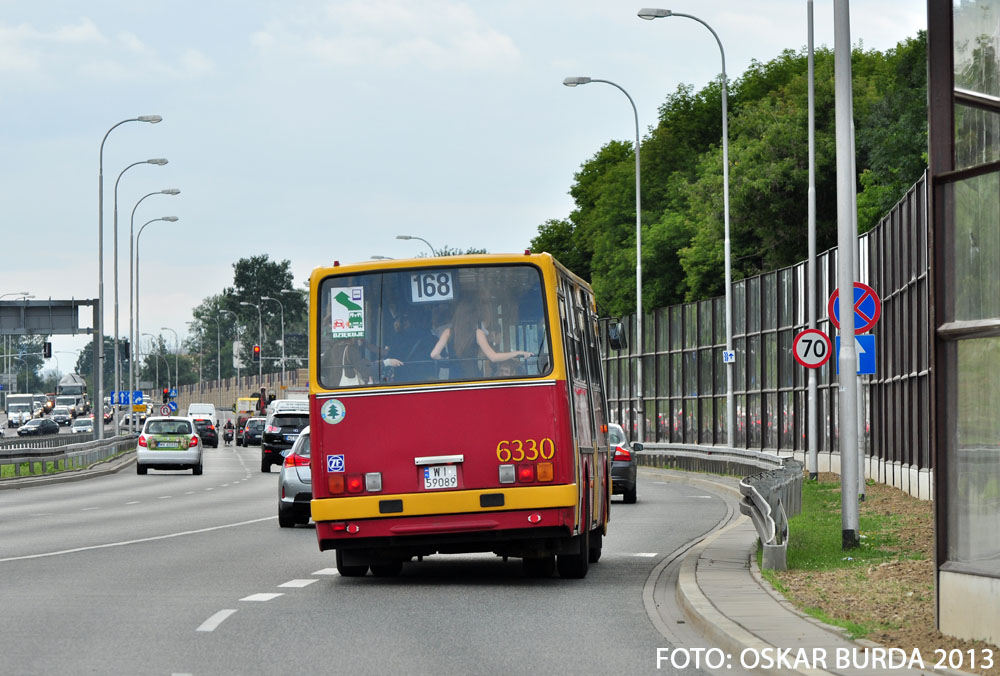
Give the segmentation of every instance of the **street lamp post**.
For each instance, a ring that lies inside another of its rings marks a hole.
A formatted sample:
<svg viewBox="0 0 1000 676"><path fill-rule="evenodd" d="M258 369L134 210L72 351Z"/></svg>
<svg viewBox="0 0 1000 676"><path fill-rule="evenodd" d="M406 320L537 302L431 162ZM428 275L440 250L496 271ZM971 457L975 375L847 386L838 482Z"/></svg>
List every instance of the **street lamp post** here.
<svg viewBox="0 0 1000 676"><path fill-rule="evenodd" d="M95 378L97 390L97 399L103 407L104 386L103 377L103 340L104 328L103 323L104 303L103 280L103 151L106 140L112 131L119 126L128 122L136 121L156 124L163 120L160 115L143 115L135 118L129 118L121 121L112 126L105 134L100 145L99 160L99 212L98 235L98 305L96 335L96 342L94 350L96 371ZM97 433L95 438L99 440L104 438L103 426L97 426Z"/></svg>
<svg viewBox="0 0 1000 676"><path fill-rule="evenodd" d="M259 304L249 303L251 302L241 301L240 306L250 306L255 307L258 313L259 325L259 344L261 353L258 362L259 366L258 383L258 387L262 386L263 343L262 336L262 319L261 310Z"/></svg>
<svg viewBox="0 0 1000 676"><path fill-rule="evenodd" d="M166 216L160 218L152 219L143 224L136 235L135 262L135 335L140 336L139 310L140 306L139 285L140 238L142 233L147 226L153 223L161 221L170 222L176 222L179 218L175 216ZM144 335L152 335L150 334L141 334Z"/></svg>
<svg viewBox="0 0 1000 676"><path fill-rule="evenodd" d="M179 338L177 332L169 327L161 327L161 330L169 330L174 334L175 340L175 363L174 378L175 382L174 384L175 390L179 385Z"/></svg>
<svg viewBox="0 0 1000 676"><path fill-rule="evenodd" d="M241 360L238 354L237 354L234 345L234 363L236 364L237 378L237 391L240 386L240 366ZM231 314L235 320L238 320L238 316L234 311L224 310L220 310L220 314ZM238 323L234 323L234 327L236 328L237 338L239 337L239 327Z"/></svg>
<svg viewBox="0 0 1000 676"><path fill-rule="evenodd" d="M5 335L5 351L4 374L8 375L10 371L10 336ZM15 292L0 294L0 299L9 296L21 296L26 299L35 297L26 291L24 292ZM14 384L16 387L16 382Z"/></svg>
<svg viewBox="0 0 1000 676"><path fill-rule="evenodd" d="M157 352L150 352L154 356L164 361L167 373L167 384L169 388L170 376L169 364L165 357ZM152 334L146 333L141 335L150 337L154 342L157 337ZM156 363L157 367L157 387L159 387L158 374L158 361L154 363Z"/></svg>
<svg viewBox="0 0 1000 676"><path fill-rule="evenodd" d="M178 189L172 188L146 194L136 202L131 214L130 223L129 275L129 387L133 393L136 389L133 362L133 356L138 354L135 344L137 340L138 330L134 322L133 305L136 286L134 271L137 265L134 250L135 243L134 228L134 217L139 204L148 197L159 194L176 195L180 193ZM176 217L164 217L169 218L176 220Z"/></svg>
<svg viewBox="0 0 1000 676"><path fill-rule="evenodd" d="M637 394L637 440L644 443L645 427L644 395L643 386L643 350L644 340L642 290L641 200L640 146L641 142L637 109L632 98L625 89L612 81L585 77L566 77L563 82L564 86L572 87L593 82L606 83L619 89L627 98L633 109L635 128L635 167L636 231L636 296L637 336L636 340L638 356L636 376Z"/></svg>
<svg viewBox="0 0 1000 676"><path fill-rule="evenodd" d="M282 347L281 366L282 370L281 383L283 387L285 384L285 342L283 318L283 305L279 299L267 296L262 296L260 300L265 301L269 300L278 303L280 310L281 323Z"/></svg>
<svg viewBox="0 0 1000 676"><path fill-rule="evenodd" d="M427 240L420 237L408 235L397 235L395 239L404 240L418 240L424 242L431 250L433 256L437 256L437 253L434 248Z"/></svg>
<svg viewBox="0 0 1000 676"><path fill-rule="evenodd" d="M120 393L121 387L120 363L119 350L119 335L118 320L119 316L118 299L118 189L121 178L130 168L143 164L150 164L160 166L167 164L167 160L162 158L156 158L143 161L135 162L127 166L121 171L116 180L114 189L113 216L113 275L114 297L114 389ZM119 431L118 417L115 416L113 429L117 437Z"/></svg>
<svg viewBox="0 0 1000 676"><path fill-rule="evenodd" d="M724 48L716 32L704 21L690 14L679 13L664 9L644 8L639 10L638 17L649 20L674 16L692 19L703 25L711 32L719 47L721 56L722 127L724 200L724 238L725 312L726 352L728 356L726 363L727 401L727 440L729 446L734 446L736 442L735 434L736 422L734 387L734 375L735 363L732 338L733 328L731 254L730 231L729 195L728 124L727 82Z"/></svg>

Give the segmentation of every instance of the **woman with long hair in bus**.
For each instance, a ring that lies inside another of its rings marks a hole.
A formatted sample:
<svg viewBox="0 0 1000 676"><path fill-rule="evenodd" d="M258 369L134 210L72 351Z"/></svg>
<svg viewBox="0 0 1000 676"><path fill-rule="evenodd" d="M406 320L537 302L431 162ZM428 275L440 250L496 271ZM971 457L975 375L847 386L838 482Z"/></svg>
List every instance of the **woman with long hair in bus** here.
<svg viewBox="0 0 1000 676"><path fill-rule="evenodd" d="M485 311L472 302L462 301L457 306L450 325L443 330L430 355L432 359L439 360L443 358L442 354L446 346L461 377L475 378L484 376L478 365L480 360L484 357L492 363L499 363L520 357L532 357L532 353L522 350L516 350L504 352L497 352L490 343L490 338Z"/></svg>

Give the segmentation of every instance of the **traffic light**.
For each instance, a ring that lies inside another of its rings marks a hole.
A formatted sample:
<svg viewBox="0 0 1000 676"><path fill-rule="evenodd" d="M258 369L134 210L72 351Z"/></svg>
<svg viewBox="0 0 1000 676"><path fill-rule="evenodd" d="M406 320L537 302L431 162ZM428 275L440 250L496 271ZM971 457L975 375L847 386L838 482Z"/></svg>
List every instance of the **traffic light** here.
<svg viewBox="0 0 1000 676"><path fill-rule="evenodd" d="M252 360L255 362L260 362L261 348L259 344L254 344L252 350Z"/></svg>
<svg viewBox="0 0 1000 676"><path fill-rule="evenodd" d="M52 342L45 341L43 348L43 354L44 358L52 358Z"/></svg>
<svg viewBox="0 0 1000 676"><path fill-rule="evenodd" d="M163 388L162 393L162 401L165 405L169 402L169 392L170 392L169 388Z"/></svg>

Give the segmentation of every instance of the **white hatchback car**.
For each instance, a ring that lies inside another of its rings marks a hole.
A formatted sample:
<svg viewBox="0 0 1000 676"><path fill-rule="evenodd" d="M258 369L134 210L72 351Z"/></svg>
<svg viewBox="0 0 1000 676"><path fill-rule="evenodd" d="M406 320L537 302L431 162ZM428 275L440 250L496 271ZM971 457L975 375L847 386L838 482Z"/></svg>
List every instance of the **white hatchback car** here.
<svg viewBox="0 0 1000 676"><path fill-rule="evenodd" d="M137 442L137 473L144 476L150 468L171 470L191 468L196 476L203 473L203 446L191 419L183 417L151 417L146 420Z"/></svg>

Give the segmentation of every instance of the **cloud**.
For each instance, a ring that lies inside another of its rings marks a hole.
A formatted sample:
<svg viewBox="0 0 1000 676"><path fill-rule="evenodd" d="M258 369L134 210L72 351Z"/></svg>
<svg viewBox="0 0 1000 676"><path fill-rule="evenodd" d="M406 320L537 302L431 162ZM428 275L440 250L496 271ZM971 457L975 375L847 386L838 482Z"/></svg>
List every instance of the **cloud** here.
<svg viewBox="0 0 1000 676"><path fill-rule="evenodd" d="M13 26L0 25L0 76L15 77L35 83L57 83L63 80L81 77L91 80L117 82L146 80L152 75L176 79L187 79L205 76L215 70L214 63L203 53L192 48L180 49L169 57L164 57L134 33L122 32L110 40L91 19L84 17L77 22L48 29L40 29L28 24Z"/></svg>
<svg viewBox="0 0 1000 676"><path fill-rule="evenodd" d="M439 70L477 70L506 68L520 60L520 52L510 37L490 27L466 3L447 0L346 0L327 3L322 9L310 16L301 15L294 20L273 20L251 35L250 43L265 58L311 63L324 67L361 66L394 69L410 65Z"/></svg>

